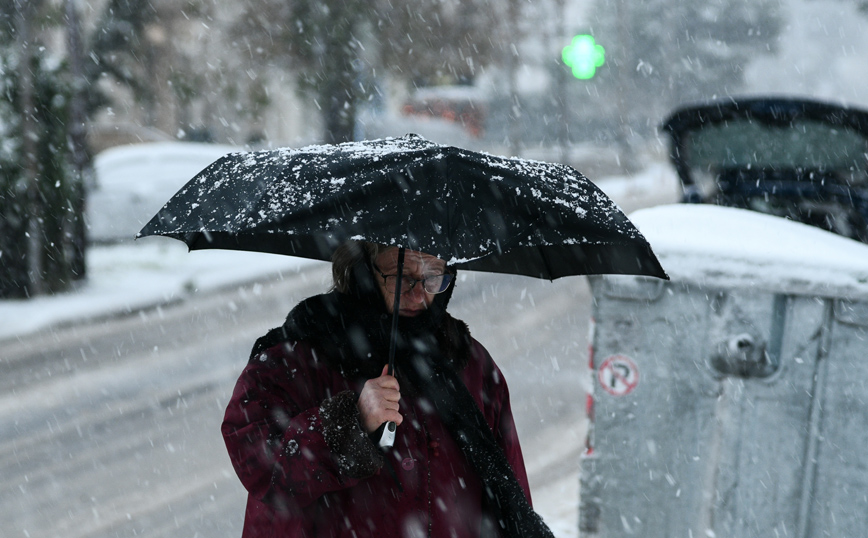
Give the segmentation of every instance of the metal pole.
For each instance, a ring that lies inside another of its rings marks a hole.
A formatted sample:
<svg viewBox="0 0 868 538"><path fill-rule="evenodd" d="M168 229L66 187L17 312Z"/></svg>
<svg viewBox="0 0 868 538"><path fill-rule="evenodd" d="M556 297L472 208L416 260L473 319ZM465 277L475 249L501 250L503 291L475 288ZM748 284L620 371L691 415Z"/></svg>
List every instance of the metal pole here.
<svg viewBox="0 0 868 538"><path fill-rule="evenodd" d="M400 305L400 300L402 283L405 252L405 248L399 247L398 260L397 275L395 287L395 294L393 306L393 315L391 331L391 337L389 355L389 375L394 375L395 369L394 365L397 342L398 325Z"/></svg>
<svg viewBox="0 0 868 538"><path fill-rule="evenodd" d="M556 87L555 91L556 95L559 120L557 123L557 133L559 153L558 160L564 164L569 164L568 159L568 109L566 99L566 73L563 65L558 64L555 81ZM565 5L564 0L557 0L556 5L557 16L559 21L558 30L556 35L558 40L565 40L567 36L565 21Z"/></svg>
<svg viewBox="0 0 868 538"><path fill-rule="evenodd" d="M405 247L399 247L397 274L393 307L393 313L389 354L388 361L388 375L395 375L395 356L397 344L399 314L405 252ZM394 443L396 428L396 423L390 421L385 424L378 444L381 447L391 447Z"/></svg>

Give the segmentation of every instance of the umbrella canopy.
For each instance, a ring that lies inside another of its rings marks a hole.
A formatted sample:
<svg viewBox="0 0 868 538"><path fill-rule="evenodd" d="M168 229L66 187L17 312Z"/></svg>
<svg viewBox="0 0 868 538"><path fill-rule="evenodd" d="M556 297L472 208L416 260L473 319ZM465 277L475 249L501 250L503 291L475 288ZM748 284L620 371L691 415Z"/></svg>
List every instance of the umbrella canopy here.
<svg viewBox="0 0 868 538"><path fill-rule="evenodd" d="M414 134L399 138L229 154L214 162L191 180L148 223L137 236L163 235L184 241L192 250L210 248L261 251L329 261L335 248L347 240L362 240L430 253L461 269L524 275L548 279L581 274L631 274L668 278L644 237L608 197L579 172L567 166L520 159L510 159L433 143Z"/></svg>

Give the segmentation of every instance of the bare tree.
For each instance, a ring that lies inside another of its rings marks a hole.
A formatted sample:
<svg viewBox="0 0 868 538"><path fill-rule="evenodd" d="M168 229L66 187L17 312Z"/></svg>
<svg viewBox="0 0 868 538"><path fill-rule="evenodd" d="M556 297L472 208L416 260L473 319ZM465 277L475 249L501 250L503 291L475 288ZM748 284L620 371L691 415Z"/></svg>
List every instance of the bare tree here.
<svg viewBox="0 0 868 538"><path fill-rule="evenodd" d="M62 222L62 233L65 239L64 246L64 256L69 262L71 271L79 278L83 278L86 272L85 255L85 232L84 218L86 185L90 183L87 178L92 175L92 160L87 146L88 100L89 83L86 78L84 67L84 52L80 20L76 0L65 0L65 15L67 42L67 53L70 67L71 89L68 129L69 148L71 155L71 165L73 176L68 202Z"/></svg>
<svg viewBox="0 0 868 538"><path fill-rule="evenodd" d="M70 103L72 94L67 66L60 56L49 58L44 46L46 29L55 29L60 22L56 6L49 2L26 0L0 0L0 131L0 266L0 297L29 297L66 290L74 280L84 277L84 229L82 220L83 198L80 175L71 173L74 167L69 152Z"/></svg>
<svg viewBox="0 0 868 538"><path fill-rule="evenodd" d="M158 128L170 134L189 129L190 110L192 103L203 96L197 94L205 77L201 73L211 58L193 58L190 50L197 39L189 34L190 27L204 25L213 6L203 0L107 0L86 46L92 61L86 62L86 77L89 83L94 85L104 76L130 91L134 102L140 106L138 121L145 126Z"/></svg>
<svg viewBox="0 0 868 538"><path fill-rule="evenodd" d="M44 221L41 200L41 192L37 142L40 136L37 130L34 89L35 83L32 68L37 44L34 40L31 24L35 14L41 3L39 0L15 0L13 5L15 12L16 46L20 54L19 65L19 92L18 105L21 112L22 168L22 179L26 187L26 213L28 217L25 237L27 246L26 250L27 270L29 278L28 288L31 295L42 295L45 291L43 276L43 234L41 228Z"/></svg>

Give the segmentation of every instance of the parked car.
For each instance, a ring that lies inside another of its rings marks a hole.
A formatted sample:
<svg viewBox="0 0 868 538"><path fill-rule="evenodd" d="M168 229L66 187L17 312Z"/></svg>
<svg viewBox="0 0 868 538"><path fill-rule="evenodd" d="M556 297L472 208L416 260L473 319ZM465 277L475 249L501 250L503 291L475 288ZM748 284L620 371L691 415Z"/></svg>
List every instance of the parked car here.
<svg viewBox="0 0 868 538"><path fill-rule="evenodd" d="M679 108L663 123L662 130L669 135L671 143L670 157L682 182L685 202L708 203L754 210L813 225L838 234L868 243L868 111L805 99L779 98L736 98Z"/></svg>

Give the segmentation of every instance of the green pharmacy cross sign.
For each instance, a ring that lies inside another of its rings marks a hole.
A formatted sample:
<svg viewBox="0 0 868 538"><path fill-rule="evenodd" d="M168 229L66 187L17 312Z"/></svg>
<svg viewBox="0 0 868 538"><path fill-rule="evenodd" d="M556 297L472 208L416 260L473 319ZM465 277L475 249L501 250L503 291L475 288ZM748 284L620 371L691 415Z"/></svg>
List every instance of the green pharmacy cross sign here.
<svg viewBox="0 0 868 538"><path fill-rule="evenodd" d="M604 64L605 51L601 45L596 44L593 36L584 34L575 36L572 40L571 44L563 48L562 53L563 62L568 66L572 68L572 73L575 78L585 80L590 79L595 75L596 69Z"/></svg>

